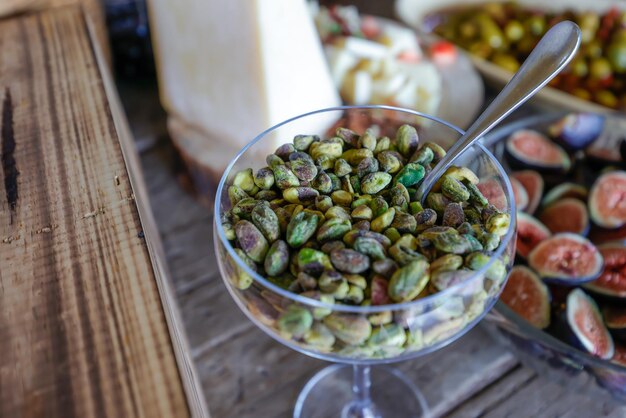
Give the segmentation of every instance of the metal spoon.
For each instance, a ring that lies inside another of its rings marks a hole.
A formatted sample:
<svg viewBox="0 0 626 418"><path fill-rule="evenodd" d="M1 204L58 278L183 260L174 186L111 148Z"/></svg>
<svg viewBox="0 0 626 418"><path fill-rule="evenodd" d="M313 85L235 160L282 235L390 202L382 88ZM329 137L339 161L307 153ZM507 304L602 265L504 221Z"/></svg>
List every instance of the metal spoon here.
<svg viewBox="0 0 626 418"><path fill-rule="evenodd" d="M568 64L575 54L581 42L581 32L578 26L570 21L563 21L552 27L542 38L519 69L498 95L487 108L457 141L429 174L425 178L417 190L417 197L419 201L423 202L428 192L436 181L454 161L462 153L543 87Z"/></svg>

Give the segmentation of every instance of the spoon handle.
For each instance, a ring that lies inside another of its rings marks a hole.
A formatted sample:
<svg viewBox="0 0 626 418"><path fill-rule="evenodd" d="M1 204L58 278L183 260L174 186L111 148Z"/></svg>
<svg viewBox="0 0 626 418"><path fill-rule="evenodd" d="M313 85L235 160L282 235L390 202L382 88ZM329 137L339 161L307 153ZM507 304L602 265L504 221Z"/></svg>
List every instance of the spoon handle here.
<svg viewBox="0 0 626 418"><path fill-rule="evenodd" d="M489 131L503 119L525 102L544 86L570 62L581 43L581 32L577 25L569 21L563 21L552 27L542 38L519 69L502 90L475 122L469 127L465 133L448 151L445 157L438 163L421 184L417 191L417 197L421 202L437 179L442 175L455 159L479 138Z"/></svg>

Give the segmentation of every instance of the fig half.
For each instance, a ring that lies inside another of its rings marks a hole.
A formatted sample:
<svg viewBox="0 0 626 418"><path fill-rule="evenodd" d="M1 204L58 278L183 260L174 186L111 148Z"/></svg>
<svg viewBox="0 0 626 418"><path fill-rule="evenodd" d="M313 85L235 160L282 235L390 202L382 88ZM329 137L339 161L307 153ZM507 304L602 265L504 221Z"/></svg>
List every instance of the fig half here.
<svg viewBox="0 0 626 418"><path fill-rule="evenodd" d="M626 245L619 243L613 244L605 244L598 247L604 261L604 267L599 277L593 281L584 285L586 289L596 294L620 301L626 301Z"/></svg>
<svg viewBox="0 0 626 418"><path fill-rule="evenodd" d="M550 126L547 130L551 136L566 148L575 151L585 148L599 137L604 128L605 117L599 114L591 113L573 113L567 115Z"/></svg>
<svg viewBox="0 0 626 418"><path fill-rule="evenodd" d="M552 171L565 172L569 171L571 164L570 158L564 150L544 135L539 132L532 130L519 130L511 135L508 139L505 146L511 165L515 167L528 168L533 168L542 171Z"/></svg>
<svg viewBox="0 0 626 418"><path fill-rule="evenodd" d="M525 212L533 214L539 205L544 189L544 181L542 176L535 170L522 170L511 173L511 177L515 178L525 188L528 198L528 203Z"/></svg>
<svg viewBox="0 0 626 418"><path fill-rule="evenodd" d="M500 297L507 306L534 326L541 329L548 327L550 323L550 293L548 288L533 271L524 266L516 266L511 269L508 281Z"/></svg>
<svg viewBox="0 0 626 418"><path fill-rule="evenodd" d="M603 258L599 250L587 239L579 235L571 233L559 233L540 242L528 255L529 266L535 270L544 281L558 284L575 285L591 281L599 276L603 268Z"/></svg>
<svg viewBox="0 0 626 418"><path fill-rule="evenodd" d="M594 300L586 294L580 288L576 288L569 293L566 304L566 311L567 323L575 338L575 342L589 353L603 359L611 359L614 354L614 343L610 333L605 326L602 317Z"/></svg>
<svg viewBox="0 0 626 418"><path fill-rule="evenodd" d="M610 331L616 339L625 340L626 338L626 307L608 306L603 311L604 322L606 326Z"/></svg>
<svg viewBox="0 0 626 418"><path fill-rule="evenodd" d="M515 201L517 210L523 211L527 208L529 200L527 192L523 185L515 178L511 176L509 180L510 180Z"/></svg>
<svg viewBox="0 0 626 418"><path fill-rule="evenodd" d="M586 205L578 199L570 198L566 198L555 202L542 210L539 219L552 233L570 232L585 236L588 233L590 224Z"/></svg>
<svg viewBox="0 0 626 418"><path fill-rule="evenodd" d="M548 238L552 235L549 229L538 220L531 215L521 212L517 212L517 227L516 250L517 253L521 258L526 259L531 250L532 250L542 241Z"/></svg>
<svg viewBox="0 0 626 418"><path fill-rule="evenodd" d="M617 170L609 172L602 175L596 180L591 189L588 203L590 216L594 223L603 228L618 228L626 224L626 171Z"/></svg>
<svg viewBox="0 0 626 418"><path fill-rule="evenodd" d="M567 182L558 185L546 193L541 202L542 206L547 206L561 199L568 198L572 198L580 200L586 202L588 194L587 188L581 185L573 183Z"/></svg>

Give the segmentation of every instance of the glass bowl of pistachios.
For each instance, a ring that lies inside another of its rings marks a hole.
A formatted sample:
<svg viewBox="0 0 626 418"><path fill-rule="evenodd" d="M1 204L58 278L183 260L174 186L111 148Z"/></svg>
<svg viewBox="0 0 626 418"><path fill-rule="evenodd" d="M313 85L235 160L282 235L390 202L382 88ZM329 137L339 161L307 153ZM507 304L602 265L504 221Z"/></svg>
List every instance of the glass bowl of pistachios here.
<svg viewBox="0 0 626 418"><path fill-rule="evenodd" d="M358 417L428 416L426 403L411 382L393 369L372 366L406 360L432 352L454 341L476 325L495 303L505 283L514 258L515 204L508 177L497 159L481 145L475 145L456 160L421 202L416 197L416 188L463 132L459 128L439 119L415 111L387 106L345 106L314 111L282 122L257 136L229 164L218 186L215 202L214 242L219 266L225 285L234 300L251 321L278 342L307 355L337 363L314 376L297 399L293 417L324 416ZM380 395L391 387L392 394Z"/></svg>

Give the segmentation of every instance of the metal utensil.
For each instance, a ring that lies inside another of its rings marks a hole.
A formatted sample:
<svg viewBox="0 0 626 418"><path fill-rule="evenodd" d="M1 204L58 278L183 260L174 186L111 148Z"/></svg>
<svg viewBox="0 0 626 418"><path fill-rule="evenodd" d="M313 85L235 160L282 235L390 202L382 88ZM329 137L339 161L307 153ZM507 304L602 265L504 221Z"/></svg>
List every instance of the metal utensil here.
<svg viewBox="0 0 626 418"><path fill-rule="evenodd" d="M578 26L570 21L563 21L552 27L542 38L519 69L498 95L487 108L448 151L445 156L424 179L417 190L417 197L422 203L431 187L454 161L460 155L485 134L542 88L568 64L575 54L581 44L581 32Z"/></svg>

